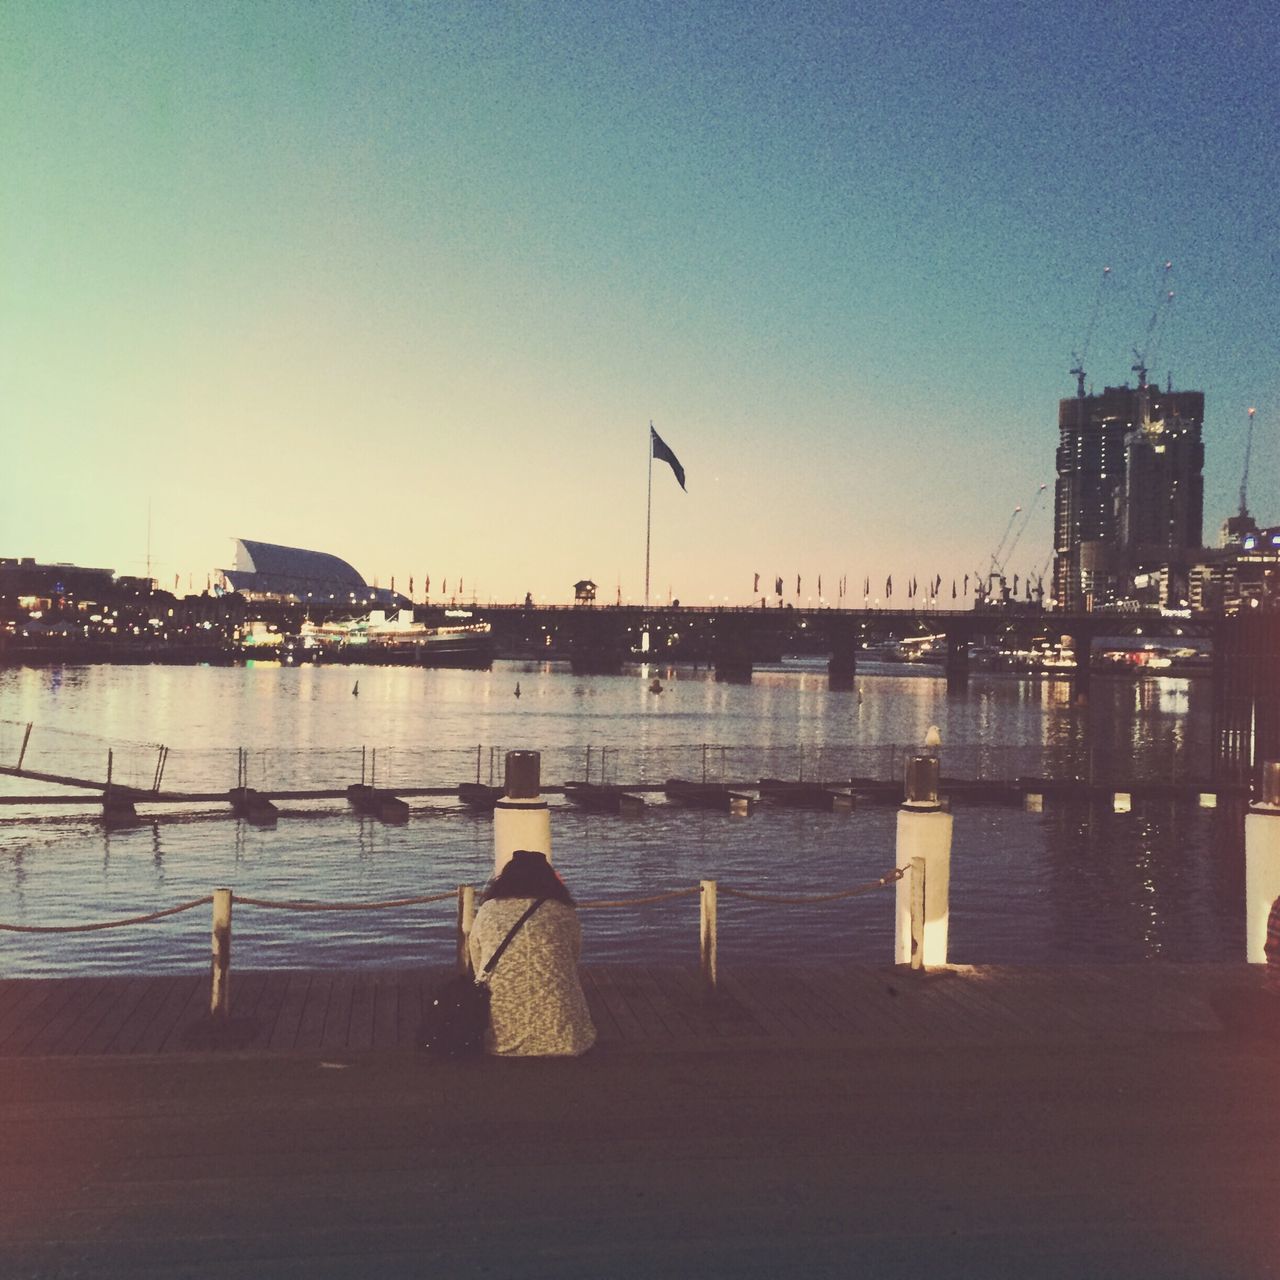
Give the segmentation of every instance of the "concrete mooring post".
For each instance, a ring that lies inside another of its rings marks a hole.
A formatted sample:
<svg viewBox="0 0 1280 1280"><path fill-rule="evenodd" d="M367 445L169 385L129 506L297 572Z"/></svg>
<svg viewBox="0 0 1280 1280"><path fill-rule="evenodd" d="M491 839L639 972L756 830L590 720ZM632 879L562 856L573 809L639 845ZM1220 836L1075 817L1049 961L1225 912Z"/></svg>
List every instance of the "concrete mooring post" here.
<svg viewBox="0 0 1280 1280"><path fill-rule="evenodd" d="M949 878L953 823L952 815L943 810L939 799L939 762L936 756L916 756L907 763L905 800L898 813L895 866L911 868L916 860L924 862L924 924L914 953L916 966L941 966L946 964L949 915ZM895 964L908 965L913 963L912 928L912 895L919 877L909 874L897 881L896 894Z"/></svg>
<svg viewBox="0 0 1280 1280"><path fill-rule="evenodd" d="M550 813L547 803L540 795L540 753L536 751L511 751L506 754L505 794L494 806L494 875L500 874L516 849L541 851L550 862L552 853Z"/></svg>
<svg viewBox="0 0 1280 1280"><path fill-rule="evenodd" d="M1257 797L1251 804L1245 819L1246 897L1246 958L1249 963L1266 963L1265 945L1269 912L1280 892L1280 762L1268 761L1260 764Z"/></svg>

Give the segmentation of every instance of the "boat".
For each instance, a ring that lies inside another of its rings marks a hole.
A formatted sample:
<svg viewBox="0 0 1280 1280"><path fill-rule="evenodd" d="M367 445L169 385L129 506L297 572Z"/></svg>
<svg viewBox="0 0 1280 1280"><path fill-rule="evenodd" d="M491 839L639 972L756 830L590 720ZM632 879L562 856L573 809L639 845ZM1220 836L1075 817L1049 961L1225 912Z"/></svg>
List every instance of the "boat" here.
<svg viewBox="0 0 1280 1280"><path fill-rule="evenodd" d="M458 798L464 804L473 809L491 812L504 794L504 788L500 786L466 782L458 785Z"/></svg>
<svg viewBox="0 0 1280 1280"><path fill-rule="evenodd" d="M725 783L699 783L671 777L665 782L664 790L668 799L688 806L749 815L753 804L753 797L747 793L733 790Z"/></svg>
<svg viewBox="0 0 1280 1280"><path fill-rule="evenodd" d="M588 811L633 815L639 813L644 807L644 797L626 791L618 786L592 783L583 781L565 781L564 794L571 802Z"/></svg>
<svg viewBox="0 0 1280 1280"><path fill-rule="evenodd" d="M815 782L791 781L769 778L760 778L758 786L761 801L781 807L802 808L833 812L851 812L854 806L854 796L851 790Z"/></svg>
<svg viewBox="0 0 1280 1280"><path fill-rule="evenodd" d="M394 795L391 791L366 784L351 784L346 790L348 801L362 815L373 816L386 823L400 823L407 822L409 817L409 806L407 802Z"/></svg>
<svg viewBox="0 0 1280 1280"><path fill-rule="evenodd" d="M270 799L255 789L243 786L229 790L228 799L234 815L256 826L274 826L278 818L278 809Z"/></svg>

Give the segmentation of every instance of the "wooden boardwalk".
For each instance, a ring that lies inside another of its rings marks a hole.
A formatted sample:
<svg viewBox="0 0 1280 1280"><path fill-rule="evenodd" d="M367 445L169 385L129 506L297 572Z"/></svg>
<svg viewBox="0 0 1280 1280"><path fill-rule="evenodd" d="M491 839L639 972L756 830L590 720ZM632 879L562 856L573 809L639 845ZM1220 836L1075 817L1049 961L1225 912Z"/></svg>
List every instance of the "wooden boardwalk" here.
<svg viewBox="0 0 1280 1280"><path fill-rule="evenodd" d="M869 1045L904 1046L938 1044L1135 1042L1156 1036L1220 1031L1209 1000L1224 990L1262 987L1266 975L1259 966L1153 964L1104 967L954 967L917 974L889 967L815 966L728 968L714 996L705 992L696 969L676 966L591 965L581 972L602 1045L644 1051L852 1041ZM0 981L0 1058L178 1054L208 1049L209 976L196 974ZM232 972L230 1048L272 1054L340 1055L412 1049L426 1003L449 969L270 971Z"/></svg>

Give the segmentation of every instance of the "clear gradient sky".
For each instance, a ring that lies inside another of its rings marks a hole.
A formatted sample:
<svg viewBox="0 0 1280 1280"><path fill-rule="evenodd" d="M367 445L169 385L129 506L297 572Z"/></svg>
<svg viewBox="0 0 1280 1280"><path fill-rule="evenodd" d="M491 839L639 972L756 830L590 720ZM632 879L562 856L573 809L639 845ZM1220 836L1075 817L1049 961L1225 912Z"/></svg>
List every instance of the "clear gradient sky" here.
<svg viewBox="0 0 1280 1280"><path fill-rule="evenodd" d="M149 544L154 576L201 589L240 536L333 551L382 585L463 584L481 599L564 601L582 576L637 603L643 594L648 423L651 419L688 471L688 494L654 464L653 597L742 602L781 575L807 599L882 583L984 570L1014 508L1049 483L1008 570L1038 573L1049 555L1058 398L1075 392L1068 370L1088 328L1104 264L1113 268L1085 362L1094 388L1128 382L1170 259L1174 291L1151 370L1206 393L1206 542L1237 503L1248 405L1258 406L1249 505L1264 523L1280 522L1280 19L1272 3L836 3L280 2L276 0L5 0L0 14L0 553L142 572Z"/></svg>

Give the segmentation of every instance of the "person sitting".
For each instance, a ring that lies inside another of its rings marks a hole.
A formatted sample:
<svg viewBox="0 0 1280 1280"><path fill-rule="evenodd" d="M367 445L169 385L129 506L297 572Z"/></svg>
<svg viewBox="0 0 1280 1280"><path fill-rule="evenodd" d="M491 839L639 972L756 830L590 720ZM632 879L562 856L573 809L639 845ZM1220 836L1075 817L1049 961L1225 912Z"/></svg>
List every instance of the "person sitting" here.
<svg viewBox="0 0 1280 1280"><path fill-rule="evenodd" d="M486 1052L501 1056L577 1056L589 1050L597 1037L576 968L582 947L580 926L571 895L542 852L516 849L506 866L487 886L468 937L468 954L473 970L478 974L532 902L545 899L514 937L488 980L492 992L490 1026L486 1036Z"/></svg>

